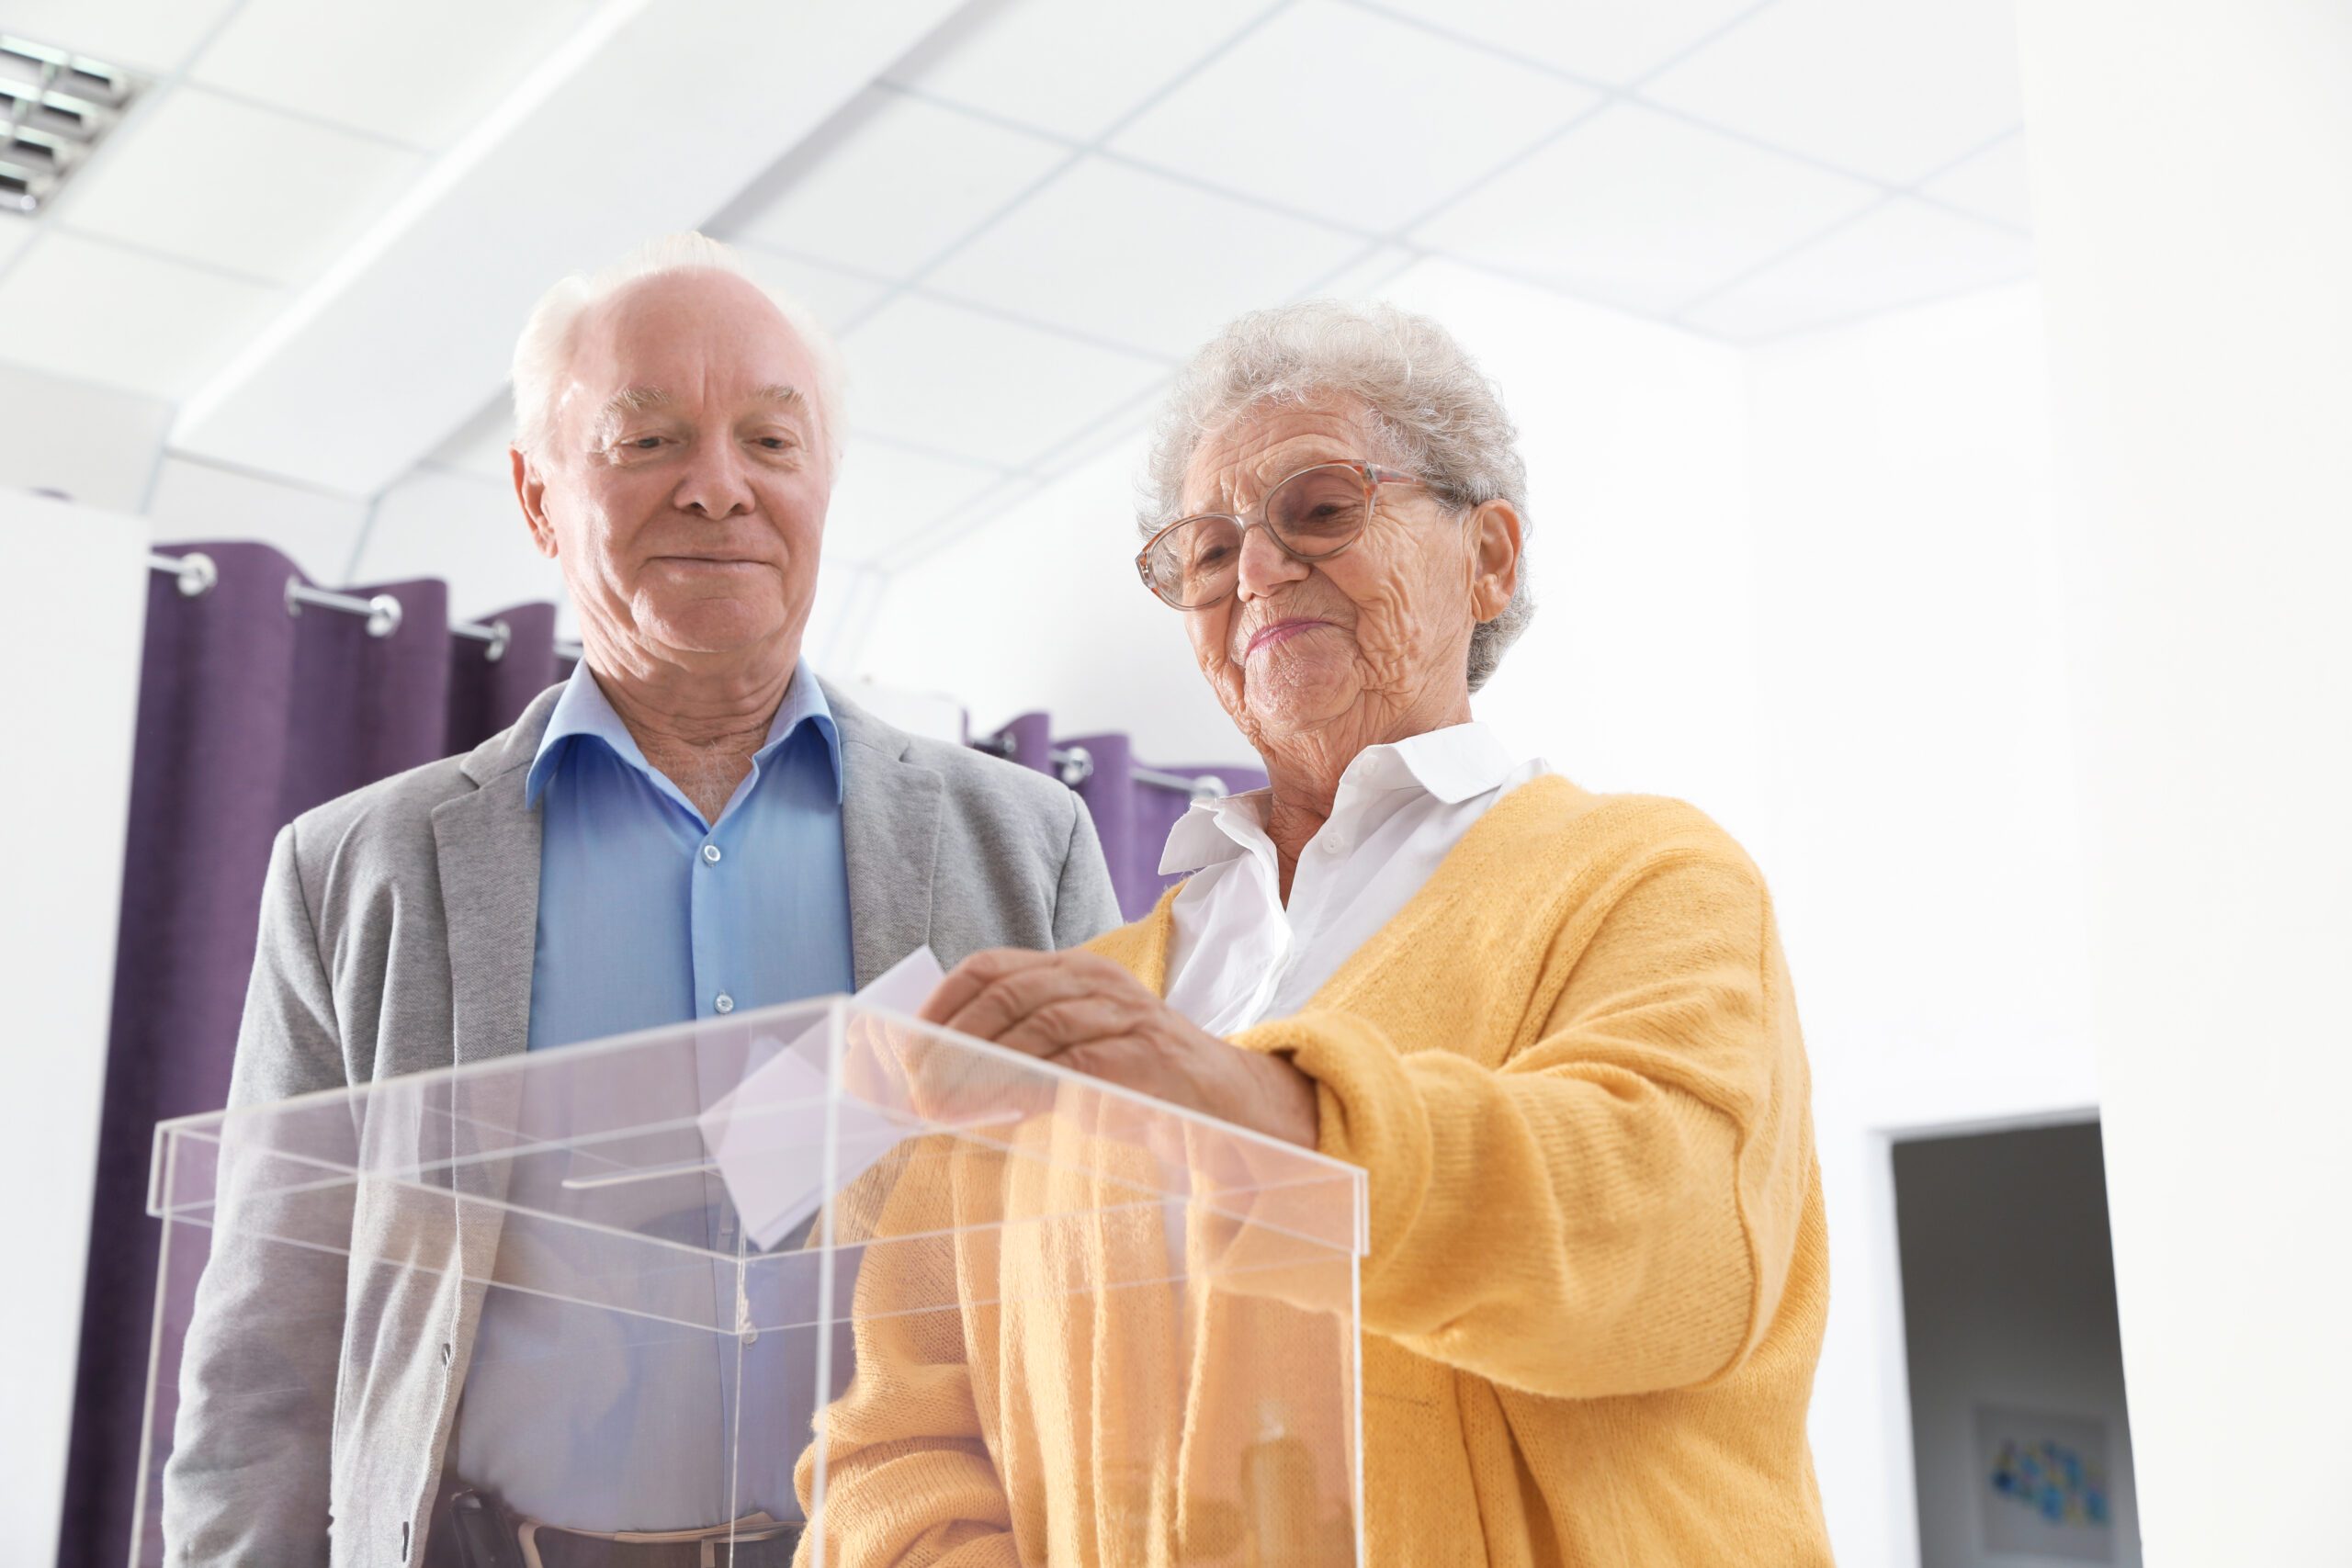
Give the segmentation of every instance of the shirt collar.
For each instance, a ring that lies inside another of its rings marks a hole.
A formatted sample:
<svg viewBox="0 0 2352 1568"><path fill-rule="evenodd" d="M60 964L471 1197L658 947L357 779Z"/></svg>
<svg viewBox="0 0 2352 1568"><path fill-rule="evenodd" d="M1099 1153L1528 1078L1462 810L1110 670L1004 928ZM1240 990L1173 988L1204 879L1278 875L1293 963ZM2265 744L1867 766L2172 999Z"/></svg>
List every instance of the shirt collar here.
<svg viewBox="0 0 2352 1568"><path fill-rule="evenodd" d="M638 743L614 708L584 660L577 664L555 706L526 777L526 804L535 807L575 738L590 738L605 743L619 760L660 786L675 787L649 765ZM842 795L842 772L838 727L820 684L804 662L797 665L753 762L762 765L805 723L813 723L824 741L838 805Z"/></svg>
<svg viewBox="0 0 2352 1568"><path fill-rule="evenodd" d="M1426 732L1397 742L1368 747L1349 762L1336 792L1332 817L1340 818L1362 805L1366 797L1396 789L1418 789L1450 806L1500 787L1518 766L1491 727L1473 722ZM1263 829L1264 809L1271 792L1263 789L1193 804L1171 829L1159 870L1163 876L1190 872L1261 849L1271 857L1272 846Z"/></svg>
<svg viewBox="0 0 2352 1568"><path fill-rule="evenodd" d="M1335 814L1351 797L1390 789L1418 787L1447 805L1457 804L1500 786L1518 764L1491 728L1475 721L1422 733L1397 742L1366 748L1343 771L1335 800Z"/></svg>

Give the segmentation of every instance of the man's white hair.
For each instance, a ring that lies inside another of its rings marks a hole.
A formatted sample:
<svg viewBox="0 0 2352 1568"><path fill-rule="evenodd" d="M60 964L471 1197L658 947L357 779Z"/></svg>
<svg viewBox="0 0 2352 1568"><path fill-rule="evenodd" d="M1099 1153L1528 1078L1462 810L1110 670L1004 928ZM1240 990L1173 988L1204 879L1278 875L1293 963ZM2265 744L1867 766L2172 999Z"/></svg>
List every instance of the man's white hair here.
<svg viewBox="0 0 2352 1568"><path fill-rule="evenodd" d="M1265 408L1352 400L1367 411L1375 441L1386 449L1369 456L1417 474L1442 504L1463 513L1490 501L1506 500L1525 520L1527 479L1517 433L1496 388L1459 343L1435 321L1380 301L1313 299L1239 316L1211 339L1179 373L1159 415L1146 471L1138 525L1146 537L1177 518L1193 455L1202 442ZM1522 553L1515 593L1500 614L1473 629L1467 659L1468 688L1479 691L1535 614L1527 563Z"/></svg>
<svg viewBox="0 0 2352 1568"><path fill-rule="evenodd" d="M698 232L677 232L651 240L594 274L569 276L549 288L535 306L514 349L512 378L516 446L531 455L544 454L561 412L561 397L581 320L591 307L641 279L678 273L716 270L746 278L775 307L809 353L818 384L808 391L829 457L838 465L842 443L842 398L846 378L839 350L813 312L797 299L760 282L734 250Z"/></svg>

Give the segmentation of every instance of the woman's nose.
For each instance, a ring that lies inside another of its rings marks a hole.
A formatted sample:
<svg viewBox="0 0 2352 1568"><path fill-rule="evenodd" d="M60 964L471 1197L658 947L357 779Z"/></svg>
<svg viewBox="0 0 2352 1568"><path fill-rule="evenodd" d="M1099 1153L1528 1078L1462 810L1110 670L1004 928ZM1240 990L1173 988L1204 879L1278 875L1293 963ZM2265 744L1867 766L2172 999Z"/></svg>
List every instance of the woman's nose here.
<svg viewBox="0 0 2352 1568"><path fill-rule="evenodd" d="M1238 589L1243 598L1260 598L1282 585L1303 579L1309 568L1283 550L1263 525L1249 527L1242 539L1238 570Z"/></svg>

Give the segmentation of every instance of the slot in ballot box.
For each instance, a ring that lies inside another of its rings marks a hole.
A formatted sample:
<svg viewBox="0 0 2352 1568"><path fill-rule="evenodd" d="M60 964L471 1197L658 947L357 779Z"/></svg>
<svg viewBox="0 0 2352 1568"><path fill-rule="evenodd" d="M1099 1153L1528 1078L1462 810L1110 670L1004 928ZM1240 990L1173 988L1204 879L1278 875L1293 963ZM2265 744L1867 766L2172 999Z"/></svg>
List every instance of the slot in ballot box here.
<svg viewBox="0 0 2352 1568"><path fill-rule="evenodd" d="M1368 1233L1363 1173L1350 1166L841 997L178 1120L159 1127L150 1203L164 1229L136 1550L139 1562L448 1562L469 1530L528 1562L587 1561L580 1543L724 1528L698 1562L873 1565L996 1534L1021 1563L1329 1568L1362 1561L1359 1263Z"/></svg>

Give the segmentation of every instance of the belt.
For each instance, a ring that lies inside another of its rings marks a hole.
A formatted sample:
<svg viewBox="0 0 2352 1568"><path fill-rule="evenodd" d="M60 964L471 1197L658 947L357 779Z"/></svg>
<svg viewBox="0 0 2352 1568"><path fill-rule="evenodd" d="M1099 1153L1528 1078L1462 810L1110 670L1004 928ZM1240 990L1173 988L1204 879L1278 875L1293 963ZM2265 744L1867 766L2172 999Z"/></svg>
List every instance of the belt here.
<svg viewBox="0 0 2352 1568"><path fill-rule="evenodd" d="M466 1568L789 1568L803 1527L757 1513L729 1525L664 1532L599 1532L567 1529L514 1515L480 1493L463 1489L450 1499L447 1517L458 1562Z"/></svg>

